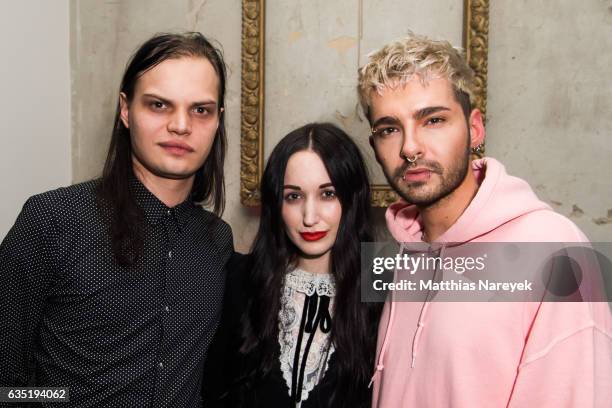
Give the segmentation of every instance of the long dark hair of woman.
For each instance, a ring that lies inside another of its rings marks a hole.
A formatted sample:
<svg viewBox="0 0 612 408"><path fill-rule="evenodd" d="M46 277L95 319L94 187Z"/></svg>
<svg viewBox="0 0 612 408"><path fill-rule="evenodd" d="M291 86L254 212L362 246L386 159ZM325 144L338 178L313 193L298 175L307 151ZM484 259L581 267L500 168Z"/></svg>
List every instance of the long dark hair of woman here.
<svg viewBox="0 0 612 408"><path fill-rule="evenodd" d="M331 253L332 264L331 271L335 279L337 291L332 321L331 340L334 344L337 365L338 383L330 406L356 406L354 401L363 400L374 362L377 317L381 306L361 302L360 255L360 242L371 241L370 189L366 170L361 153L342 130L331 124L309 124L290 133L276 146L271 154L262 178L261 193L262 206L260 225L253 246L252 299L243 320L243 342L241 353L261 359L256 373L245 373L247 383L269 373L278 357L278 319L282 289L286 272L295 261L298 254L297 249L287 236L282 219L283 187L284 175L288 160L294 153L305 150L312 150L321 158L334 186L342 208L342 214L336 240Z"/></svg>
<svg viewBox="0 0 612 408"><path fill-rule="evenodd" d="M142 255L144 215L131 193L129 188L130 180L134 176L132 166L132 151L129 131L120 119L120 105L117 105L111 140L102 176L97 188L97 199L99 208L110 216L109 232L114 256L119 265L130 266L135 264ZM137 81L141 75L166 60L187 57L206 58L212 65L219 79L218 98L218 109L223 108L226 83L226 69L221 51L213 46L202 34L195 32L180 34L158 34L143 44L131 58L122 79L120 89L127 96L128 104L132 100ZM220 215L223 211L225 200L223 169L227 142L223 111L219 110L219 124L211 150L204 164L196 173L190 196L193 201L212 206L215 214Z"/></svg>

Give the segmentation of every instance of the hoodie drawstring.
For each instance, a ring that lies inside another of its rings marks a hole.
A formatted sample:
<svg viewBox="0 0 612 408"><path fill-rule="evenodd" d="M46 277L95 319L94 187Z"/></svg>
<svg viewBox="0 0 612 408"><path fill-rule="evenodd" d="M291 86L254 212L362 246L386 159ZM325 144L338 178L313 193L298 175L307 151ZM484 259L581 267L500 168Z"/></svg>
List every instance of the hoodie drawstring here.
<svg viewBox="0 0 612 408"><path fill-rule="evenodd" d="M390 309L390 314L388 323L386 328L380 353L376 366L375 371L368 386L368 388L372 386L373 382L381 375L385 365L383 363L388 345L390 334L394 322L395 310L394 291L391 292ZM429 306L429 300L428 300L430 291L429 290L420 312L415 334L413 338L412 351L411 368L415 367L419 342L425 323L424 323ZM443 258L446 244L442 244L439 255L440 258ZM400 256L403 254L405 247L403 243L401 243L400 250ZM437 266L432 278L434 281L438 272ZM394 282L397 276L397 269L394 269Z"/></svg>
<svg viewBox="0 0 612 408"><path fill-rule="evenodd" d="M385 332L381 349L375 371L372 376L368 388L370 388L377 377L381 375L384 368L384 363L383 365L384 358L388 344L391 329L393 325L395 310L394 293L392 290L391 294L390 305L390 314L388 323ZM403 255L404 245L402 242L400 245L400 255ZM397 269L394 269L393 281L395 281L397 276Z"/></svg>
<svg viewBox="0 0 612 408"><path fill-rule="evenodd" d="M390 307L390 316L388 324L385 333L381 350L376 368L374 373L368 386L370 388L377 377L381 375L384 368L384 363L383 365L384 358L388 344L389 337L394 318L395 310L395 302L391 298ZM393 298L393 293L391 295Z"/></svg>
<svg viewBox="0 0 612 408"><path fill-rule="evenodd" d="M419 319L417 325L417 329L415 335L413 339L412 349L412 353L411 368L414 368L416 360L417 354L418 345L421 333L424 326L424 322L423 321L425 317L428 305L427 299L424 303L419 315Z"/></svg>
<svg viewBox="0 0 612 408"><path fill-rule="evenodd" d="M411 368L415 367L418 348L419 342L425 323L424 323L427 313L429 306L429 295L431 291L428 291L426 298L419 314L419 318L417 324L417 329L413 339L412 350ZM444 259L444 254L445 246L443 243L439 255L440 259ZM435 281L438 270L437 265L433 275L432 280Z"/></svg>
<svg viewBox="0 0 612 408"><path fill-rule="evenodd" d="M393 300L391 300L390 305L390 316L388 324L385 333L382 346L377 365L374 373L368 386L370 388L377 377L381 375L384 368L384 364L383 363L385 354L388 344L389 336L393 323L395 311L395 306ZM393 292L391 296L393 297Z"/></svg>

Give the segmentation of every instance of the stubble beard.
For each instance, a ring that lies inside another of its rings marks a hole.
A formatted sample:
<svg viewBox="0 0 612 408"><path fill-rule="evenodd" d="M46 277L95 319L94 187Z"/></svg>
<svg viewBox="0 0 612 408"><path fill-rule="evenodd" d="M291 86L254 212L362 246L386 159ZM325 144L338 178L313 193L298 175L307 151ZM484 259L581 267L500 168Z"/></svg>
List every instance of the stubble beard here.
<svg viewBox="0 0 612 408"><path fill-rule="evenodd" d="M385 172L385 176L392 187L403 200L422 208L427 208L435 205L441 200L452 194L462 183L467 175L470 158L469 139L468 145L463 154L454 161L449 168L445 169L438 162L421 160L414 163L405 162L402 166L396 169L391 176ZM428 168L433 174L429 180L421 182L406 182L403 178L406 171L412 166ZM437 182L433 178L438 178L441 180Z"/></svg>

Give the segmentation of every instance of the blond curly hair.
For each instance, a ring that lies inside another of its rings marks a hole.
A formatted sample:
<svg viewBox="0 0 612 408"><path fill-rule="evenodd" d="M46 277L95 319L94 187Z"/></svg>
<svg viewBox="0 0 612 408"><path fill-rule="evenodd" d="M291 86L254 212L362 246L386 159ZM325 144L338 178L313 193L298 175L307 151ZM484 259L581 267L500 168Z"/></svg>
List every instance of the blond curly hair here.
<svg viewBox="0 0 612 408"><path fill-rule="evenodd" d="M408 37L389 43L379 50L369 54L367 63L358 70L358 92L360 102L366 116L370 118L369 112L372 92L381 93L384 88L393 88L401 86L416 76L420 80L425 83L432 79L443 78L448 80L452 85L456 100L461 104L465 115L469 116L474 95L474 74L464 57L462 50L454 47L447 41L439 41L430 39L426 37L410 33Z"/></svg>

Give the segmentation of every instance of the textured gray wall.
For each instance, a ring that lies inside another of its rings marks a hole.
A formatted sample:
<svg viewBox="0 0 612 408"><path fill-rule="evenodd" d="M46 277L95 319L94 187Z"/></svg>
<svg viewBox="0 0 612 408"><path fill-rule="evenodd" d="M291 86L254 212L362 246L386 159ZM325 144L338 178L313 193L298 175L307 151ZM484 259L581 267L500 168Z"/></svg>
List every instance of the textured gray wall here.
<svg viewBox="0 0 612 408"><path fill-rule="evenodd" d="M571 217L593 240L612 241L612 187L610 183L612 147L604 140L612 134L610 67L612 63L612 2L597 0L548 2L523 0L514 2L491 1L487 152L503 161L510 172L528 180L540 196L562 213ZM308 120L330 120L343 125L365 146L365 125L360 121L354 94L355 68L368 52L408 30L448 38L459 46L461 31L456 22L462 14L457 1L443 0L435 3L399 0L363 1L361 23L358 1L291 1L269 0L267 12L267 63L266 140L277 140L288 131ZM138 44L157 31L197 30L222 42L229 68L227 115L230 144L226 169L228 200L224 217L233 227L237 249L246 251L257 228L257 211L242 208L239 202L240 74L241 2L237 0L202 0L101 2L93 0L71 0L71 42L73 93L73 175L76 182L97 176L101 169L110 133L120 77L128 57ZM329 75L329 67L343 71L340 77ZM317 14L325 16L323 23L315 23ZM382 226L382 215L379 210L377 226ZM394 7L382 7L383 3L395 3Z"/></svg>
<svg viewBox="0 0 612 408"><path fill-rule="evenodd" d="M406 35L409 30L450 40L453 44L461 44L462 34L463 8L457 0L439 0L428 2L417 0L385 0L371 1L341 0L289 1L273 0L268 2L266 19L265 150L268 154L278 140L292 130L308 122L317 121L331 121L341 126L354 137L365 155L374 183L387 183L381 169L376 163L373 152L368 143L369 127L360 109L356 92L357 70L367 59L367 54L388 42Z"/></svg>
<svg viewBox="0 0 612 408"><path fill-rule="evenodd" d="M502 160L509 172L528 180L539 196L559 212L569 217L594 241L612 241L612 71L612 0L554 1L521 0L517 1L491 1L490 22L487 153Z"/></svg>

